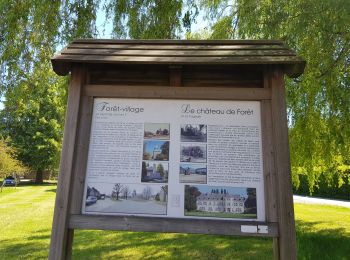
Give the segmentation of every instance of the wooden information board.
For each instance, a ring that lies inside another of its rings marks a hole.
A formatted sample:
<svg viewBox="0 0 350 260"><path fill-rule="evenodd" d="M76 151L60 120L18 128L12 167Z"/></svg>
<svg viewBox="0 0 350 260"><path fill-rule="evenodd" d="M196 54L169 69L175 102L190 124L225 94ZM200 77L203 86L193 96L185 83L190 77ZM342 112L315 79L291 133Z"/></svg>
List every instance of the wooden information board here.
<svg viewBox="0 0 350 260"><path fill-rule="evenodd" d="M296 259L294 218L291 183L285 93L283 78L285 73L291 76L301 75L305 63L279 41L128 41L106 40L76 40L52 60L54 70L60 75L71 74L64 138L51 241L50 259L70 259L75 229L91 229L193 233L272 237L274 241L275 259Z"/></svg>

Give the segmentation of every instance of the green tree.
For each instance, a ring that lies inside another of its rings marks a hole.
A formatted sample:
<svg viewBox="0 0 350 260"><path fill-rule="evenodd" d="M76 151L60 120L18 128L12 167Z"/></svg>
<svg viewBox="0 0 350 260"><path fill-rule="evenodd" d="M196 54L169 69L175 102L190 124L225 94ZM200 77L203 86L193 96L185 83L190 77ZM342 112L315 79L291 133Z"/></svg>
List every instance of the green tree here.
<svg viewBox="0 0 350 260"><path fill-rule="evenodd" d="M114 37L119 38L146 39L169 39L180 38L180 34L184 28L189 29L192 23L198 14L198 8L192 1L174 0L164 0L160 1L144 0L135 1L121 0L119 1L109 1L105 4L108 15L113 21L113 31Z"/></svg>
<svg viewBox="0 0 350 260"><path fill-rule="evenodd" d="M289 129L293 182L297 190L301 176L306 176L310 194L318 187L320 175L326 173L334 176L335 172L331 170L334 160L340 155L343 159L344 167L350 165L350 63L350 6L348 1L342 0L325 1L309 0L286 1L282 0L271 1L239 0L232 4L227 1L201 1L201 8L207 12L207 16L211 19L211 25L210 38L221 39L243 38L262 39L281 39L306 60L307 64L304 74L297 79L286 79L288 109Z"/></svg>
<svg viewBox="0 0 350 260"><path fill-rule="evenodd" d="M204 0L199 1L167 0L157 2L149 0L131 1L94 0L34 1L25 0L21 1L3 0L0 4L0 84L0 96L4 94L5 98L12 101L6 104L21 104L21 98L16 103L14 95L22 91L13 89L20 88L40 71L49 75L43 78L39 83L51 89L51 82L56 82L57 78L50 70L48 64L54 52L75 38L85 38L98 37L96 19L99 8L107 12L107 19L113 20L113 37L121 38L150 39L181 38L186 29L188 38L233 39L237 38L268 39L282 39L307 60L307 66L304 74L298 79L286 79L292 169L294 186L297 190L302 180L307 179L310 194L319 188L321 176L326 175L338 180L338 187L343 187L346 182L346 171L337 171L338 167L345 168L350 165L350 90L349 64L350 60L350 6L347 0L301 0L291 1L279 0L273 1L239 0L235 1L219 0L212 1ZM190 34L191 25L197 19L199 10L207 16L208 29ZM341 157L341 165L335 162ZM9 118L11 114L5 120L16 120Z"/></svg>
<svg viewBox="0 0 350 260"><path fill-rule="evenodd" d="M142 166L141 177L143 181L145 179L147 175L147 171L146 162L142 162Z"/></svg>
<svg viewBox="0 0 350 260"><path fill-rule="evenodd" d="M161 177L164 177L164 173L165 174L163 165L160 163L157 165L157 167L156 171L160 173Z"/></svg>
<svg viewBox="0 0 350 260"><path fill-rule="evenodd" d="M167 159L169 155L169 141L167 141L163 143L160 148L161 150L161 152Z"/></svg>
<svg viewBox="0 0 350 260"><path fill-rule="evenodd" d="M245 202L244 201L245 209L245 213L249 213L256 214L257 212L256 191L256 189L254 188L247 188L247 194L248 196Z"/></svg>
<svg viewBox="0 0 350 260"><path fill-rule="evenodd" d="M56 168L58 164L62 138L62 131L66 98L67 78L58 77L51 71L50 59L58 47L77 37L92 37L97 35L95 23L97 9L100 1L85 0L73 1L68 0L64 1L15 1L5 0L0 2L0 17L2 22L0 26L0 95L5 97L5 109L1 112L0 131L6 137L10 137L10 143L18 152L18 159L28 166L37 171L36 182L42 182L42 174L44 170Z"/></svg>
<svg viewBox="0 0 350 260"><path fill-rule="evenodd" d="M184 206L186 211L192 211L197 209L197 203L196 205L197 199L197 198L201 193L196 186L185 185L185 204Z"/></svg>
<svg viewBox="0 0 350 260"><path fill-rule="evenodd" d="M60 154L64 120L66 93L66 79L55 76L53 72L48 69L42 70L37 69L30 77L22 80L16 88L9 89L6 94L5 108L0 113L3 120L1 130L4 135L10 137L10 144L17 149L17 158L22 161L25 165L36 171L36 182L41 184L43 171L57 168Z"/></svg>
<svg viewBox="0 0 350 260"><path fill-rule="evenodd" d="M124 190L124 185L119 183L116 183L113 188L112 192L111 197L117 200L119 200L119 196L122 192L123 188Z"/></svg>
<svg viewBox="0 0 350 260"><path fill-rule="evenodd" d="M14 173L17 175L22 175L29 170L24 166L23 166L21 162L16 159L16 151L11 147L9 147L3 139L0 139L0 159L1 157L0 164L0 178L5 178L6 176L10 176Z"/></svg>

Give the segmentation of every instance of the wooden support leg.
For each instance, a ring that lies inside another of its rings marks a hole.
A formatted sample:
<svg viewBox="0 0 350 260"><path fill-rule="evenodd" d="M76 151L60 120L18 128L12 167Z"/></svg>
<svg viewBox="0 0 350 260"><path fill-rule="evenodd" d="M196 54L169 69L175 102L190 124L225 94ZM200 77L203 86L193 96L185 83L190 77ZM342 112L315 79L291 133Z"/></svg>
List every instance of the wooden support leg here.
<svg viewBox="0 0 350 260"><path fill-rule="evenodd" d="M66 251L66 255L65 259L70 260L72 256L72 250L74 234L74 229L68 229L67 238Z"/></svg>

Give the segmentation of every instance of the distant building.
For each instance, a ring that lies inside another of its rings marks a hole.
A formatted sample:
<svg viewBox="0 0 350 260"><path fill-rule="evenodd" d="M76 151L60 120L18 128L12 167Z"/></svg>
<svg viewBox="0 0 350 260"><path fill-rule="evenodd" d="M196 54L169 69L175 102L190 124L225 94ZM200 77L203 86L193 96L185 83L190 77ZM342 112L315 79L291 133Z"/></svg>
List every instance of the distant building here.
<svg viewBox="0 0 350 260"><path fill-rule="evenodd" d="M146 178L149 179L162 179L162 177L158 171L157 173L157 166L156 164L152 164L154 165L152 166L147 167L147 173Z"/></svg>
<svg viewBox="0 0 350 260"><path fill-rule="evenodd" d="M206 158L206 150L202 148L204 147L198 146L186 146L182 147L182 155L197 158Z"/></svg>
<svg viewBox="0 0 350 260"><path fill-rule="evenodd" d="M217 212L240 213L244 213L244 206L245 198L240 196L241 195L231 195L227 193L223 194L213 193L205 193L197 197L197 203L196 201L197 209L197 210L207 212Z"/></svg>
<svg viewBox="0 0 350 260"><path fill-rule="evenodd" d="M197 168L195 171L196 174L205 175L207 174L207 168Z"/></svg>
<svg viewBox="0 0 350 260"><path fill-rule="evenodd" d="M88 186L87 189L86 197L91 196L93 196L97 198L100 198L102 194L96 189L93 187L92 188Z"/></svg>
<svg viewBox="0 0 350 260"><path fill-rule="evenodd" d="M156 160L158 155L160 155L162 151L160 151L162 150L157 147L159 146L155 146L153 150L152 157L153 160Z"/></svg>
<svg viewBox="0 0 350 260"><path fill-rule="evenodd" d="M193 174L205 175L207 174L207 170L204 166L204 168L198 168L194 169L196 168L184 167L180 166L180 174L188 175Z"/></svg>

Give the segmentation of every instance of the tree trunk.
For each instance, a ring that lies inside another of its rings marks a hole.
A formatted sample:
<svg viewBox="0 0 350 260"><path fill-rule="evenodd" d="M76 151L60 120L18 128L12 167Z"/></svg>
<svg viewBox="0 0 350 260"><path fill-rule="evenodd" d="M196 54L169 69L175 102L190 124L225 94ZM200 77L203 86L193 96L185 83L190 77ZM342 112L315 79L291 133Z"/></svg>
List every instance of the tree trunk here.
<svg viewBox="0 0 350 260"><path fill-rule="evenodd" d="M39 169L38 169L36 173L35 183L38 184L42 184L43 182L43 170Z"/></svg>

